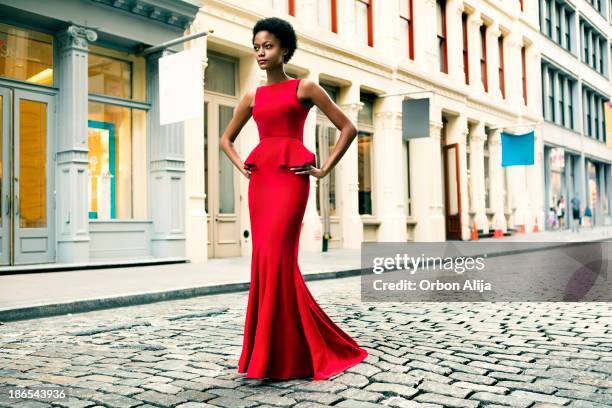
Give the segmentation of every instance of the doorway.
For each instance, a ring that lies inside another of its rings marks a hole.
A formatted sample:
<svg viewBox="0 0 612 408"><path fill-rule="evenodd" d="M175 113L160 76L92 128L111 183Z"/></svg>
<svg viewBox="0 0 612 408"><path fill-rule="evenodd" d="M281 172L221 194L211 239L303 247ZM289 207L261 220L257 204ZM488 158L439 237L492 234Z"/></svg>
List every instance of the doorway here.
<svg viewBox="0 0 612 408"><path fill-rule="evenodd" d="M233 164L221 149L219 144L221 136L225 130L233 115L236 104L234 99L216 95L206 95L204 107L204 129L205 191L206 196L205 209L207 214L208 244L208 253L210 258L241 256L240 224L239 220L240 202L238 173Z"/></svg>
<svg viewBox="0 0 612 408"><path fill-rule="evenodd" d="M0 126L2 138L0 157L0 252L0 264L6 265L30 264L55 262L54 216L54 168L52 159L54 119L54 96L8 87L0 87Z"/></svg>
<svg viewBox="0 0 612 408"><path fill-rule="evenodd" d="M446 239L461 240L461 205L460 170L459 147L458 143L443 146L444 175L445 199Z"/></svg>

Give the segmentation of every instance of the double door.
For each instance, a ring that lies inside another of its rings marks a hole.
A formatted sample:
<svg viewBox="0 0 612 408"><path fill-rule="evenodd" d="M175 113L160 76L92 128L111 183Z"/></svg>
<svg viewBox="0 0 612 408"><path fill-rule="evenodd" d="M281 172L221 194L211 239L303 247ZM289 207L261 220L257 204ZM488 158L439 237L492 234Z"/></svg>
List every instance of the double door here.
<svg viewBox="0 0 612 408"><path fill-rule="evenodd" d="M54 96L18 89L0 86L0 126L2 143L0 149L0 264L7 265L42 263L53 262L55 258L53 176L54 168L52 158L53 149L51 136L54 129Z"/></svg>

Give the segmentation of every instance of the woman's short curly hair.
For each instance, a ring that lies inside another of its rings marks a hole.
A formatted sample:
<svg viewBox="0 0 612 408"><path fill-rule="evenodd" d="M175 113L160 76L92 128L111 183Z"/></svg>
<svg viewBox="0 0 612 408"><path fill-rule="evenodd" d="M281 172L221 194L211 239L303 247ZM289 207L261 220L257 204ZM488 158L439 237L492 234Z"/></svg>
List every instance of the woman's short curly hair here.
<svg viewBox="0 0 612 408"><path fill-rule="evenodd" d="M292 25L288 21L275 17L271 17L258 20L253 28L253 37L252 42L254 42L256 34L260 31L267 31L275 35L279 40L282 48L287 48L288 52L284 57L284 63L288 63L292 57L297 47L297 35Z"/></svg>

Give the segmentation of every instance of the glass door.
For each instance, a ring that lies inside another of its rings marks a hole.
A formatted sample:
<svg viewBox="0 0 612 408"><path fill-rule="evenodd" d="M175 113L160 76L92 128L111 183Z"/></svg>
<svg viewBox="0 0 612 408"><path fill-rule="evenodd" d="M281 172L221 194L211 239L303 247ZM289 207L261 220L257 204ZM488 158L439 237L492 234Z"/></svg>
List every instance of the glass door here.
<svg viewBox="0 0 612 408"><path fill-rule="evenodd" d="M2 142L0 146L0 245L0 264L5 265L10 264L10 242L11 238L10 229L11 225L10 206L10 199L11 195L10 186L10 173L9 169L10 161L10 157L9 153L11 150L10 140L11 108L11 94L9 89L0 87L0 130Z"/></svg>
<svg viewBox="0 0 612 408"><path fill-rule="evenodd" d="M5 264L20 264L53 262L55 255L55 243L53 231L53 168L51 158L52 149L50 136L53 128L53 96L6 88L0 88L2 112L1 125L2 131L1 164L0 168L2 176L1 189L1 254L0 263Z"/></svg>

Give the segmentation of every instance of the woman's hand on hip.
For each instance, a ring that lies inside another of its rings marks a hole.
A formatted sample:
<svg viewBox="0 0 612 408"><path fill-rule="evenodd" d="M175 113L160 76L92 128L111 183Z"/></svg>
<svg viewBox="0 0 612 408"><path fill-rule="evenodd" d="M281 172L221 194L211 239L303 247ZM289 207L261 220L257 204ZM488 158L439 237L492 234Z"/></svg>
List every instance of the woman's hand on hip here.
<svg viewBox="0 0 612 408"><path fill-rule="evenodd" d="M326 174L324 171L309 164L307 164L307 165L295 167L291 167L290 170L295 172L293 173L297 175L302 175L304 174L313 176L319 179L320 179L326 176Z"/></svg>

